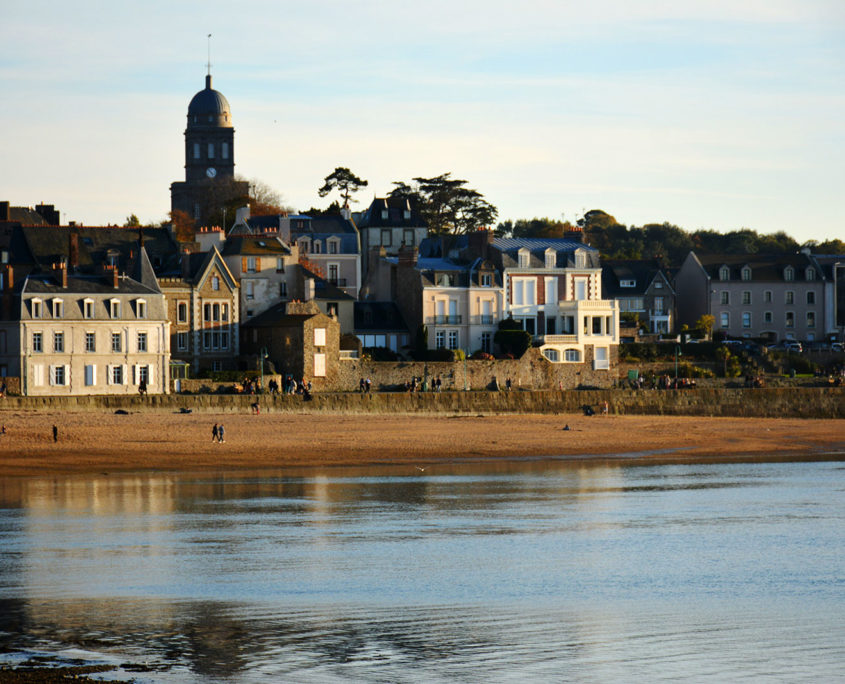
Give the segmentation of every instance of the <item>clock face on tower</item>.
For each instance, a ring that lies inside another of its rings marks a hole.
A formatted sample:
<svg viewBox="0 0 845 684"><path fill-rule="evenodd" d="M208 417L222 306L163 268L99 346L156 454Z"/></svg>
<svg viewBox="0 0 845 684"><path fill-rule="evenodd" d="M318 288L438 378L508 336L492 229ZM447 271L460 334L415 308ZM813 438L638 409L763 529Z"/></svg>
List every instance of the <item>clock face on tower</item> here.
<svg viewBox="0 0 845 684"><path fill-rule="evenodd" d="M209 178L213 178L216 176L217 172L215 168L214 167L210 167L206 169L206 174Z"/></svg>

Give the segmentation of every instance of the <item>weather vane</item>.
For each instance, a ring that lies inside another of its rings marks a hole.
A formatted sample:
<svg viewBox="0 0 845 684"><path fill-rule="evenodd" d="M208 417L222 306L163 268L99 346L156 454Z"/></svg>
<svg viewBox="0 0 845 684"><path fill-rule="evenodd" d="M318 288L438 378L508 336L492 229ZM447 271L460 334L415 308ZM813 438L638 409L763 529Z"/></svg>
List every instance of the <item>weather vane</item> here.
<svg viewBox="0 0 845 684"><path fill-rule="evenodd" d="M208 44L208 60L207 64L208 72L209 77L211 75L210 68L211 70L210 53L210 40L212 36L212 34L208 34L207 38Z"/></svg>

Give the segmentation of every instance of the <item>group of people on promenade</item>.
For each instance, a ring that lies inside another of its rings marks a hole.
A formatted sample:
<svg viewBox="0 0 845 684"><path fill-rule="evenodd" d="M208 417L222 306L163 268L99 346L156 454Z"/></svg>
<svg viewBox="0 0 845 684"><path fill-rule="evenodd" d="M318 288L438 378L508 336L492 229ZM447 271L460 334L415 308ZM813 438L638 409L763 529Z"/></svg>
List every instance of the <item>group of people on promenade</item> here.
<svg viewBox="0 0 845 684"><path fill-rule="evenodd" d="M659 375L651 373L647 379L643 375L639 375L636 379L629 379L628 383L631 389L640 390L647 388L654 390L685 389L697 389L696 380L693 378L673 378L667 374Z"/></svg>
<svg viewBox="0 0 845 684"><path fill-rule="evenodd" d="M212 442L222 443L225 442L225 431L223 423L215 423L212 429Z"/></svg>
<svg viewBox="0 0 845 684"><path fill-rule="evenodd" d="M411 380L406 382L404 386L406 391L411 393L424 391L441 392L442 390L442 379L439 374L430 380L430 384L421 377L414 376Z"/></svg>

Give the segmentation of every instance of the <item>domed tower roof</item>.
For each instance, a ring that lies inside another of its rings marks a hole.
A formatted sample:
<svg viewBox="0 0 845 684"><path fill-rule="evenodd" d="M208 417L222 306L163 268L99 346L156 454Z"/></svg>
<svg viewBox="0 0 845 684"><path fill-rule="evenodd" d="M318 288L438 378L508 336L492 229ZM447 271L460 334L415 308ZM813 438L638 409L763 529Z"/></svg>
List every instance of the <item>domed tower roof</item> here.
<svg viewBox="0 0 845 684"><path fill-rule="evenodd" d="M196 126L232 127L231 115L229 103L223 94L211 88L212 78L210 74L206 76L206 87L195 95L190 102L188 110L188 128Z"/></svg>

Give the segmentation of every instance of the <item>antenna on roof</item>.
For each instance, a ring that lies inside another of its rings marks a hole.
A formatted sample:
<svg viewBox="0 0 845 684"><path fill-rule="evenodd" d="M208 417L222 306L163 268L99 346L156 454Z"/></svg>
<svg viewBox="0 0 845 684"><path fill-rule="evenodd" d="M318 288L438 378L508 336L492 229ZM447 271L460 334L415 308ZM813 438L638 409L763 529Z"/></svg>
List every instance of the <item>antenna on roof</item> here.
<svg viewBox="0 0 845 684"><path fill-rule="evenodd" d="M210 49L210 40L212 36L212 34L208 34L207 38L208 48L208 59L207 64L208 74L207 74L210 78L211 74Z"/></svg>

